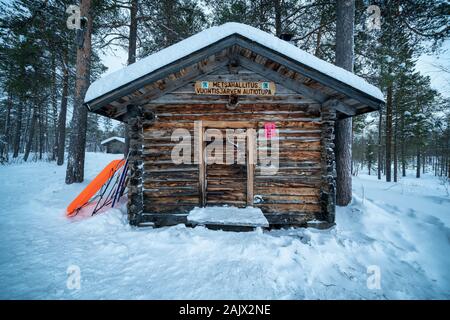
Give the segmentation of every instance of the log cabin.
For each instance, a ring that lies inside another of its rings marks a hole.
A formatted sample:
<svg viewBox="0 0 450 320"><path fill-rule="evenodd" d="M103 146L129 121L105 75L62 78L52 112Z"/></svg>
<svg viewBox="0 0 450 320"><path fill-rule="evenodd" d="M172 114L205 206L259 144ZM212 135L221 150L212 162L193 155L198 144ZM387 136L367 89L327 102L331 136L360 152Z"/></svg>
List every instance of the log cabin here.
<svg viewBox="0 0 450 320"><path fill-rule="evenodd" d="M227 23L203 31L94 82L87 91L85 103L89 111L127 123L130 145L128 195L128 217L130 224L138 226L149 225L162 226L186 223L188 213L196 207L219 206L253 207L261 209L271 227L299 227L312 226L324 228L334 225L335 216L335 180L334 123L340 119L378 110L385 100L381 91L354 74L309 54L290 43L258 29L240 23ZM174 159L174 154L182 157L181 161ZM240 161L219 161L227 158Z"/></svg>
<svg viewBox="0 0 450 320"><path fill-rule="evenodd" d="M114 136L101 141L101 145L106 148L106 153L117 154L123 154L125 151L125 139L121 137L118 137Z"/></svg>

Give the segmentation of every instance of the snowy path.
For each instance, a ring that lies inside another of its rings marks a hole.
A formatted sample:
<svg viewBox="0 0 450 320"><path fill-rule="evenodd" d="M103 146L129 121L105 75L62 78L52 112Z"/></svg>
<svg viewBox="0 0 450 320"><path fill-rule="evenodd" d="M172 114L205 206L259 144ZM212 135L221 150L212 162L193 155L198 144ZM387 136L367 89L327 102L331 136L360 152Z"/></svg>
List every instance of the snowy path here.
<svg viewBox="0 0 450 320"><path fill-rule="evenodd" d="M119 209L80 221L70 221L63 216L64 208L86 184L66 186L63 181L65 169L49 163L28 163L0 167L0 298L106 299L111 298L195 299L232 298L276 299L377 298L450 298L450 200L434 178L428 177L420 181L409 177L396 185L377 182L374 177L362 176L354 179L354 200L350 207L337 210L337 227L326 231L307 229L264 232L236 233L178 226L158 229L144 228L136 229L129 226ZM109 155L88 154L86 176L89 181L113 158ZM69 290L66 285L67 269L71 264L79 266L81 273L81 289ZM367 284L367 268L374 265L381 269L381 289L368 289Z"/></svg>

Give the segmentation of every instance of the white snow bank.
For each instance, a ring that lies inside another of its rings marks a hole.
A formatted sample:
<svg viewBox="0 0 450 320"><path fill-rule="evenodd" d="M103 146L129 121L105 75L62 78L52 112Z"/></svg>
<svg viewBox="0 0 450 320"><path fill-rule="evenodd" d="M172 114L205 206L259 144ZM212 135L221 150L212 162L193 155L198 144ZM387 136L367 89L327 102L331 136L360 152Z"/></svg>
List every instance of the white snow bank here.
<svg viewBox="0 0 450 320"><path fill-rule="evenodd" d="M243 226L268 227L269 223L262 212L261 209L252 207L241 208L222 206L211 207L201 208L197 207L190 211L188 217L188 221L201 224L223 224Z"/></svg>
<svg viewBox="0 0 450 320"><path fill-rule="evenodd" d="M368 83L362 78L350 72L318 58L304 51L289 43L261 30L244 24L231 22L222 25L209 28L184 40L140 60L135 63L107 75L91 84L85 96L85 102L89 102L111 91L129 83L160 68L231 35L236 34L240 35L273 50L331 77L336 79L377 99L384 101L384 95L378 88Z"/></svg>
<svg viewBox="0 0 450 320"><path fill-rule="evenodd" d="M397 184L378 182L375 177L364 176L354 177L354 200L348 208L337 208L337 226L329 230L299 229L246 232L240 233L208 230L202 227L188 228L183 225L155 229L149 228L134 228L129 225L122 209L113 209L90 218L79 220L67 219L64 215L65 206L117 155L87 153L86 180L83 184L64 185L65 168L46 162L0 166L0 298L35 299L365 299L450 299L450 251L448 218L450 214L450 200L436 178L426 175L424 179L406 178ZM67 285L71 278L66 271L74 266L80 268L80 289L71 289ZM372 270L380 271L380 288L367 285L373 275Z"/></svg>
<svg viewBox="0 0 450 320"><path fill-rule="evenodd" d="M101 145L103 145L111 141L118 141L124 143L125 143L125 138L120 138L122 137L113 136L115 137L111 137L106 139L102 141L101 140Z"/></svg>

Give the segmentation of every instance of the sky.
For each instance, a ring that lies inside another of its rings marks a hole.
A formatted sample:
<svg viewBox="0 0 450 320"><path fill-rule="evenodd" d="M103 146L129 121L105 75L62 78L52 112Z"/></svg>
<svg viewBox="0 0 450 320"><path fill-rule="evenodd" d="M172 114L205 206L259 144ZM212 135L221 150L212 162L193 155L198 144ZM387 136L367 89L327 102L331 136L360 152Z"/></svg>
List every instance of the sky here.
<svg viewBox="0 0 450 320"><path fill-rule="evenodd" d="M433 88L439 91L444 97L450 98L450 73L442 71L440 68L436 67L436 65L440 65L444 66L448 70L450 70L450 40L446 40L442 47L442 53L437 56L426 55L422 55L417 62L416 69L422 74L426 76L430 76L431 80L431 84Z"/></svg>
<svg viewBox="0 0 450 320"><path fill-rule="evenodd" d="M446 40L443 44L440 55L424 55L420 56L417 62L416 69L418 71L423 75L430 77L432 87L439 92L445 97L450 98L450 73L443 71L436 66L441 65L450 71L450 40ZM127 56L127 52L123 49L117 49L115 50L109 50L101 55L102 63L109 68L102 76L109 74L126 66Z"/></svg>

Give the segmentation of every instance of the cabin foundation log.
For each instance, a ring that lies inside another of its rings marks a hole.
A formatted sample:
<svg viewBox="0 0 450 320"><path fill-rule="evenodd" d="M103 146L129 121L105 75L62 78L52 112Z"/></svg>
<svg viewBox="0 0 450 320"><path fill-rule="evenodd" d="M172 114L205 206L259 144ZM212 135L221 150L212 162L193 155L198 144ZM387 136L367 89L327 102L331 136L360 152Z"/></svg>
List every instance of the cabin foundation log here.
<svg viewBox="0 0 450 320"><path fill-rule="evenodd" d="M141 216L143 211L143 192L142 188L143 166L142 156L143 144L142 119L142 111L140 107L132 105L127 106L128 122L128 131L130 144L129 149L129 168L128 179L129 177L128 186L128 201L127 205L128 211L128 218L131 225L139 225Z"/></svg>

